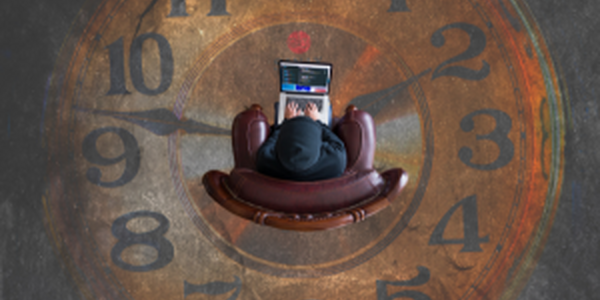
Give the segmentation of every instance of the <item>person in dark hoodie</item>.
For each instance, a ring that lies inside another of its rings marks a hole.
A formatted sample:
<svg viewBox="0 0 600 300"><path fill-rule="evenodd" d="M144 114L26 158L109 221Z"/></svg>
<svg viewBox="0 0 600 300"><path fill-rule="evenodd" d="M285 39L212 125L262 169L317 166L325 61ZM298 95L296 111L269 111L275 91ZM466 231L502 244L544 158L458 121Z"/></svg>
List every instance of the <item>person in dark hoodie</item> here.
<svg viewBox="0 0 600 300"><path fill-rule="evenodd" d="M343 142L332 132L330 128L319 121L319 113L316 105L310 103L305 110L305 116L300 115L297 104L292 102L286 106L285 119L280 125L274 125L270 136L258 150L256 162L258 172L271 177L295 181L315 181L339 177L346 168L346 150Z"/></svg>

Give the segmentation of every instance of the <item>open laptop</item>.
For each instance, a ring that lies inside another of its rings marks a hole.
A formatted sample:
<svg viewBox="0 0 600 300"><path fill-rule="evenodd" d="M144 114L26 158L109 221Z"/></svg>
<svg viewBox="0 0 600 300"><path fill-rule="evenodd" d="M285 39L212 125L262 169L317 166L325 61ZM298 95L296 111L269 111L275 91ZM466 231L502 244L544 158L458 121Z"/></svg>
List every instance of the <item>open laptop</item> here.
<svg viewBox="0 0 600 300"><path fill-rule="evenodd" d="M309 102L315 103L320 113L320 120L324 125L329 125L331 109L329 98L330 85L332 70L332 65L327 63L285 61L279 61L280 85L280 98L277 110L277 124L283 123L285 110L287 103L292 101L297 103L299 108L303 111Z"/></svg>

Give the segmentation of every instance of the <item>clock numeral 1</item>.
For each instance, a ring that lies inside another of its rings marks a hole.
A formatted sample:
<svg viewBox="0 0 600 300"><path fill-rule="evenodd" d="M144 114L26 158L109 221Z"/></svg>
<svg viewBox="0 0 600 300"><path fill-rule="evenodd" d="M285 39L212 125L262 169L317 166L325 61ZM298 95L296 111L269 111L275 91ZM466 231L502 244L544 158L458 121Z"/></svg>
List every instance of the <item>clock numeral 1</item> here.
<svg viewBox="0 0 600 300"><path fill-rule="evenodd" d="M148 211L136 211L124 215L116 219L112 226L112 234L119 240L111 251L111 256L113 263L124 270L136 272L145 272L159 269L170 263L174 257L174 248L171 242L163 236L168 231L170 224L168 219L160 213ZM153 262L142 265L136 265L125 262L122 258L122 252L127 248L134 245L146 245L153 248L158 252L158 256ZM133 219L147 217L152 218L159 223L158 227L148 232L140 233L131 232L127 227L127 223Z"/></svg>
<svg viewBox="0 0 600 300"><path fill-rule="evenodd" d="M406 0L391 0L391 4L389 10L388 8L388 12L409 12L411 11L408 6L406 2Z"/></svg>
<svg viewBox="0 0 600 300"><path fill-rule="evenodd" d="M419 273L416 277L406 281L390 281L376 280L377 300L391 300L401 298L411 298L415 300L431 300L431 298L422 292L410 290L403 291L397 292L388 296L387 285L398 286L418 286L426 284L430 278L430 272L428 268L421 266L417 267Z"/></svg>
<svg viewBox="0 0 600 300"><path fill-rule="evenodd" d="M234 282L229 282L215 281L200 285L191 284L184 280L184 298L191 294L195 294L197 293L209 295L219 295L227 293L235 289L235 290L227 300L236 300L239 295L241 291L242 283L238 276L234 276L235 278Z"/></svg>
<svg viewBox="0 0 600 300"><path fill-rule="evenodd" d="M156 33L145 33L135 38L132 43L130 50L130 56L129 63L131 79L135 89L141 93L148 95L157 95L167 90L170 86L172 81L174 69L174 64L171 46L165 37ZM129 94L125 84L125 75L123 41L122 37L108 46L110 63L110 88L106 95L125 94ZM150 38L156 41L159 49L161 78L158 87L152 89L145 85L142 68L142 47L144 42Z"/></svg>
<svg viewBox="0 0 600 300"><path fill-rule="evenodd" d="M186 9L186 0L171 0L171 11L168 17L179 17L184 16L182 17L188 16ZM211 11L206 16L219 16L230 15L225 8L227 7L226 0L211 0Z"/></svg>
<svg viewBox="0 0 600 300"><path fill-rule="evenodd" d="M477 209L477 201L476 194L463 199L450 208L446 214L442 218L435 228L429 240L429 245L458 244L463 244L464 246L460 252L481 252L482 250L479 244L489 242L489 234L484 237L479 237L479 229ZM452 216L460 206L463 210L463 226L464 238L460 239L447 239L443 238L443 234Z"/></svg>
<svg viewBox="0 0 600 300"><path fill-rule="evenodd" d="M112 188L122 186L131 181L137 174L139 170L141 158L140 151L137 141L133 135L128 131L122 128L114 127L105 127L93 131L84 138L82 146L82 154L91 163L103 166L113 165L125 160L125 167L123 172L118 180L106 182L101 180L102 176L100 169L93 167L88 169L86 176L89 181L99 186ZM100 154L97 147L97 142L100 137L108 133L114 133L118 135L123 144L124 152L117 157L107 158Z"/></svg>

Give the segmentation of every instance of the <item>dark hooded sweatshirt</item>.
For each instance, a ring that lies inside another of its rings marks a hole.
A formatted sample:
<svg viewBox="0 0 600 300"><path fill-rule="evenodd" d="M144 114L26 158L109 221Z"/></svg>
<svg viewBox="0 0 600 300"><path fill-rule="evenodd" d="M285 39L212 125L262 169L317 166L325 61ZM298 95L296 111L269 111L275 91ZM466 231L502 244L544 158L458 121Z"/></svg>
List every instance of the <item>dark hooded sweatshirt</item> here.
<svg viewBox="0 0 600 300"><path fill-rule="evenodd" d="M271 177L296 181L317 181L337 177L342 174L346 166L346 150L342 141L325 125L306 116L300 116L285 121L279 126L274 126L270 136L259 149L257 155L257 171Z"/></svg>

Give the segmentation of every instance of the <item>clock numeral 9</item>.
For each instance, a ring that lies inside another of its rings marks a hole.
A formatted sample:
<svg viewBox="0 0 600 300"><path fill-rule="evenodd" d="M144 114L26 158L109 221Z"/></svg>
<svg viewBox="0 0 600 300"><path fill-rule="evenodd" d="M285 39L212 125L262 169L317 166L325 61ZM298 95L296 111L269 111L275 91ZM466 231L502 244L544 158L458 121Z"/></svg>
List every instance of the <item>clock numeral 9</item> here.
<svg viewBox="0 0 600 300"><path fill-rule="evenodd" d="M234 282L228 282L216 281L201 285L193 285L184 280L184 298L191 294L195 294L197 293L209 295L219 295L227 293L233 290L235 290L227 300L236 300L239 295L241 291L242 283L238 276L234 276L235 278Z"/></svg>
<svg viewBox="0 0 600 300"><path fill-rule="evenodd" d="M430 278L430 272L428 268L421 266L417 267L419 273L416 277L406 281L388 281L378 280L376 281L377 295L377 300L391 300L401 298L411 298L415 300L431 300L431 298L422 292L410 290L397 292L388 296L387 285L398 286L418 286L426 284Z"/></svg>
<svg viewBox="0 0 600 300"><path fill-rule="evenodd" d="M491 109L483 109L470 113L461 120L460 125L461 129L465 132L471 132L474 128L473 117L484 114L487 115L492 116L495 120L496 125L493 131L484 135L477 135L476 140L490 140L497 144L500 152L496 160L488 164L476 164L471 162L473 155L473 150L467 147L462 147L459 151L458 156L460 160L468 166L480 170L494 170L502 167L508 164L512 159L514 155L514 145L508 137L508 134L512 127L512 121L509 115L499 110Z"/></svg>
<svg viewBox="0 0 600 300"><path fill-rule="evenodd" d="M442 47L445 43L445 39L443 35L444 31L455 28L463 31L469 35L470 40L468 48L460 54L441 63L434 71L432 75L432 80L444 76L453 76L469 80L481 80L487 77L490 72L490 66L485 60L481 60L483 65L480 70L474 70L460 66L447 66L447 65L476 57L484 51L486 46L486 38L485 34L481 29L474 25L466 23L452 23L441 28L434 32L431 38L431 44L438 48Z"/></svg>
<svg viewBox="0 0 600 300"><path fill-rule="evenodd" d="M131 133L124 129L116 127L105 127L93 131L84 138L82 146L82 154L91 163L103 166L113 165L125 160L125 168L122 175L117 180L108 182L101 181L102 174L99 168L93 167L89 168L86 175L87 179L91 182L102 187L118 187L124 185L132 180L138 172L141 160L140 151L138 144L135 138ZM121 155L113 158L106 158L99 153L97 146L97 141L102 135L113 132L117 134L123 143L124 151Z"/></svg>
<svg viewBox="0 0 600 300"><path fill-rule="evenodd" d="M162 268L171 262L174 257L174 248L171 242L163 236L168 230L170 225L169 220L163 215L159 213L148 211L136 211L124 215L116 219L112 226L112 234L119 240L111 251L111 256L113 263L124 270L136 272L146 272ZM158 252L158 256L153 262L143 265L135 265L125 262L121 256L123 251L127 248L131 246L140 244L149 246L153 248ZM135 218L150 217L159 222L159 226L152 231L141 233L137 233L130 231L127 227L127 223Z"/></svg>
<svg viewBox="0 0 600 300"><path fill-rule="evenodd" d="M429 245L459 244L463 244L464 246L460 252L483 252L479 244L489 242L489 234L484 237L479 237L479 228L477 208L477 199L475 194L460 201L450 208L446 214L442 218L435 228L429 240ZM456 212L459 207L462 207L463 213L463 225L464 239L447 239L443 238L443 234L452 215Z"/></svg>
<svg viewBox="0 0 600 300"><path fill-rule="evenodd" d="M174 64L171 47L167 39L162 35L155 33L146 33L138 36L133 40L130 49L130 56L129 63L131 79L135 89L141 93L148 95L157 95L167 90L170 86L172 81L174 69ZM126 88L124 54L123 38L122 37L108 46L110 63L110 88L106 95L127 94L131 93ZM145 85L142 68L142 47L144 42L149 39L154 39L158 44L160 59L161 78L158 87L152 89Z"/></svg>
<svg viewBox="0 0 600 300"><path fill-rule="evenodd" d="M171 11L168 17L188 16L186 9L186 0L171 0ZM211 0L211 11L206 16L217 16L230 15L226 9L226 0Z"/></svg>

